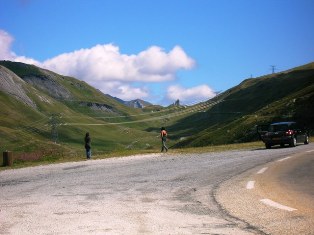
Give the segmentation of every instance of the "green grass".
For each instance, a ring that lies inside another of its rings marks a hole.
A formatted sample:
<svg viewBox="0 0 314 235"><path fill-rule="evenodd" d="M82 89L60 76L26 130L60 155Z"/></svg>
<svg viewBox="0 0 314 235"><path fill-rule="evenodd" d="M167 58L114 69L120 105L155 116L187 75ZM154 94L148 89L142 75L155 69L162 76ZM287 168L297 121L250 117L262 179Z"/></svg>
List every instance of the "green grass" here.
<svg viewBox="0 0 314 235"><path fill-rule="evenodd" d="M94 155L100 158L138 153L160 152L159 130L161 126L165 126L168 131L169 137L168 145L173 147L170 152L217 151L224 149L240 148L242 142L249 142L257 140L255 125L275 121L293 119L305 124L313 130L314 108L314 63L286 73L274 74L253 79L249 79L223 93L211 101L221 100L219 104L211 105L207 102L201 103L191 107L174 106L166 108L155 106L149 107L143 110L126 107L110 97L106 96L87 84L74 78L62 76L33 66L20 63L0 62L21 77L36 76L40 77L47 76L59 84L71 93L71 99L65 100L57 99L52 96L48 92L26 83L28 94L37 105L37 109L33 109L25 105L8 95L0 93L1 114L0 127L0 152L7 150L16 152L17 156L26 155L30 160L26 157L16 161L16 165L51 163L84 159L83 139L86 132L90 132L92 137L92 146ZM54 114L56 118L58 137L58 145L51 142L51 119ZM111 111L96 110L85 104L90 104L108 107ZM243 147L255 147L250 144L243 144ZM40 97L45 97L49 102L42 101Z"/></svg>
<svg viewBox="0 0 314 235"><path fill-rule="evenodd" d="M22 63L17 62L5 61L0 61L0 65L1 65L8 68L8 69L12 71L17 75L22 78L25 76L40 76L43 74L39 71L41 70L35 66L30 65Z"/></svg>
<svg viewBox="0 0 314 235"><path fill-rule="evenodd" d="M196 147L201 146L226 144L251 141L257 139L256 129L256 125L265 124L277 121L286 121L293 120L305 125L313 135L314 126L313 122L314 116L314 63L304 66L305 70L298 69L292 70L288 73L279 73L252 79L247 79L237 86L228 90L212 100L221 100L221 102L211 107L205 112L195 113L185 117L172 125L168 126L175 134L175 138L186 137L185 140L178 142L177 147Z"/></svg>
<svg viewBox="0 0 314 235"><path fill-rule="evenodd" d="M13 167L3 166L3 157L0 158L0 170L13 169L43 165L54 164L69 162L73 162L86 161L85 155L85 151L82 147L79 152L71 153L68 151L63 151L62 149L51 151L52 154L49 154L49 150L43 157L33 160L14 160ZM265 148L264 144L260 141L254 141L256 142L239 143L235 144L217 145L202 147L185 148L181 148L171 149L171 143L167 143L170 148L168 152L168 156L175 154L183 157L187 154L195 154L208 153L229 151L242 150L246 150L263 149ZM144 154L160 153L160 142L159 145L153 148L149 149L125 149L114 152L110 151L106 153L99 152L96 150L92 149L92 159L104 159L116 157L125 157ZM314 141L314 137L310 137L310 143ZM13 156L17 153L13 152Z"/></svg>
<svg viewBox="0 0 314 235"><path fill-rule="evenodd" d="M37 166L41 165L54 164L68 162L72 162L85 161L85 151L83 148L80 154L67 156L66 153L59 152L58 154L50 155L48 154L43 157L42 158L30 161L31 160L14 160L14 165L11 167L3 167L2 157L0 163L1 165L0 170L10 169L14 169L26 167ZM168 153L169 155L176 154L193 154L211 152L218 152L234 150L262 148L264 145L259 142L253 142L251 143L245 143L228 145L214 146L210 146L199 148L169 149ZM160 153L160 145L158 148L150 149L145 149L141 150L135 149L123 150L115 152L110 152L106 154L99 154L95 155L93 149L92 150L93 155L91 159L103 159L117 157L127 157L129 156L143 154ZM13 154L14 157L14 151Z"/></svg>

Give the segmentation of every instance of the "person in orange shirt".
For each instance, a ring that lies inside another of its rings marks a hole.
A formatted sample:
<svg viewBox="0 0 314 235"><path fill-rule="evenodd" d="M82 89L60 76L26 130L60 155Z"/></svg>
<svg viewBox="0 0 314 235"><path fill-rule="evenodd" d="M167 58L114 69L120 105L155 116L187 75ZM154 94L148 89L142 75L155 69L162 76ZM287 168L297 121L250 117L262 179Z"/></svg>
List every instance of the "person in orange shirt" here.
<svg viewBox="0 0 314 235"><path fill-rule="evenodd" d="M168 150L168 147L166 145L167 136L167 132L164 127L161 127L161 132L160 132L162 143L162 147L161 151L162 153L165 149L167 153Z"/></svg>

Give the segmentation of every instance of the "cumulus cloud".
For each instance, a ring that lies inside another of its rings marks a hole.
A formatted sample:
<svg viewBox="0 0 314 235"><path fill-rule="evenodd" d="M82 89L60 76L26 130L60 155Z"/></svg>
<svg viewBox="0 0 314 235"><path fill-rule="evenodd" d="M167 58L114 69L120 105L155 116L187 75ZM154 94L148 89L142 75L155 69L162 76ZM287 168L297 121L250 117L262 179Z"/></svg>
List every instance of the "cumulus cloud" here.
<svg viewBox="0 0 314 235"><path fill-rule="evenodd" d="M145 84L170 81L175 80L177 71L191 69L195 66L195 61L187 55L180 46L176 46L167 53L163 48L156 46L152 46L147 49L136 54L127 55L120 52L120 48L113 44L107 44L97 45L91 48L82 49L67 53L62 54L42 62L37 61L34 59L16 55L11 49L14 39L11 35L0 29L0 59L4 59L32 64L48 69L61 74L75 77L86 82L105 93L127 100L139 98L149 98L150 92L148 88L143 86L137 87L133 84ZM167 91L167 98L173 101L177 99L183 102L186 102L211 98L215 95L214 91L206 85L203 85L191 88L184 88L180 86L170 86Z"/></svg>
<svg viewBox="0 0 314 235"><path fill-rule="evenodd" d="M153 75L158 75L165 78L161 80L168 80L173 78L173 76L178 69L190 69L194 66L195 62L190 58L186 54L181 47L175 46L169 53L165 53L161 47L153 46L142 52L137 56L135 58L135 65L138 69L138 72L146 76Z"/></svg>
<svg viewBox="0 0 314 235"><path fill-rule="evenodd" d="M24 56L17 56L11 49L12 44L14 40L14 38L8 33L2 30L0 30L0 59L3 60L9 60L17 62L21 62L30 64L34 64L39 66L41 65L40 62L37 61L31 58L28 58Z"/></svg>
<svg viewBox="0 0 314 235"><path fill-rule="evenodd" d="M104 45L97 45L91 48L78 50L73 52L60 55L46 61L43 64L45 68L50 69L62 74L77 77L83 80L94 81L112 81L110 80L129 82L161 82L175 79L176 72L180 69L191 69L195 63L193 59L189 58L181 47L176 46L167 54L161 47L153 46L142 52L137 55L127 55L121 53L119 47L112 44L106 44Z"/></svg>
<svg viewBox="0 0 314 235"><path fill-rule="evenodd" d="M108 81L104 83L92 82L91 83L92 86L97 88L106 94L110 94L111 95L127 101L139 98L143 99L147 97L149 97L149 90L145 87L132 87L130 84L118 81Z"/></svg>
<svg viewBox="0 0 314 235"><path fill-rule="evenodd" d="M15 55L12 51L11 53L11 45L14 40L12 36L6 32L2 30L0 30L0 59L12 59L16 56Z"/></svg>
<svg viewBox="0 0 314 235"><path fill-rule="evenodd" d="M189 103L195 101L200 101L209 99L214 97L216 94L213 89L212 90L209 86L205 85L196 86L191 88L185 88L179 85L172 85L174 86L170 86L167 90L167 98L170 100L174 101L178 99L182 102L185 103Z"/></svg>
<svg viewBox="0 0 314 235"><path fill-rule="evenodd" d="M91 48L83 49L69 53L65 53L43 62L42 65L43 67L61 74L75 77L85 81L101 90L102 92L111 94L120 98L128 100L138 98L145 98L149 96L149 92L147 88L132 87L132 83L136 82L145 83L149 83L170 81L176 79L176 72L181 69L190 69L194 67L195 61L187 55L181 47L177 46L167 53L162 48L155 46L149 48L136 55L130 55L122 54L118 46L111 44L97 45Z"/></svg>

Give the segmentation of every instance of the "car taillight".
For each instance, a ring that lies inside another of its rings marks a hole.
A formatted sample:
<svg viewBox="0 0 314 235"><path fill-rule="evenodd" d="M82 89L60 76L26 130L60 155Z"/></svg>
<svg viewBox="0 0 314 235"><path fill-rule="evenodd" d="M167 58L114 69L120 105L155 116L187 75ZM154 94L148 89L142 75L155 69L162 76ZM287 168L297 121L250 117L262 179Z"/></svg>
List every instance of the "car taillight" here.
<svg viewBox="0 0 314 235"><path fill-rule="evenodd" d="M288 136L293 135L294 131L293 130L289 130L287 131L286 132L287 137Z"/></svg>

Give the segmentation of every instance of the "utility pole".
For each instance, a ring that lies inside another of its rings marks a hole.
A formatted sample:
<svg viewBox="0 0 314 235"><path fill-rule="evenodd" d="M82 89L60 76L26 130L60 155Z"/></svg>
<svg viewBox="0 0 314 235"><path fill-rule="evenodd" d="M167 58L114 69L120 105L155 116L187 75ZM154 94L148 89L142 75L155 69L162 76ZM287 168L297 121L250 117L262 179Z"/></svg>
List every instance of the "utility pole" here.
<svg viewBox="0 0 314 235"><path fill-rule="evenodd" d="M275 65L271 65L272 73L273 75L275 73L276 67Z"/></svg>
<svg viewBox="0 0 314 235"><path fill-rule="evenodd" d="M57 114L52 114L51 118L50 116L50 120L49 122L51 126L51 138L54 143L57 143L58 139L58 132L57 127L59 123L58 117Z"/></svg>

